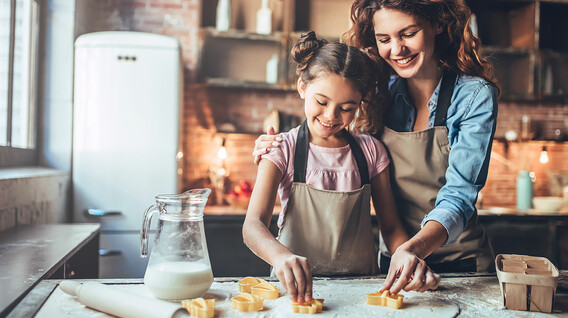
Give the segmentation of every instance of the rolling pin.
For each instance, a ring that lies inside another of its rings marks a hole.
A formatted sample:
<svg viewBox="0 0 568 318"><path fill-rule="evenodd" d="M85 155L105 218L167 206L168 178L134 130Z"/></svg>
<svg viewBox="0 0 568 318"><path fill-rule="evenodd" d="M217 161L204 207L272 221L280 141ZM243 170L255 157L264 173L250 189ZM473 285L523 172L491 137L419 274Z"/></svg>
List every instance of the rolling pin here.
<svg viewBox="0 0 568 318"><path fill-rule="evenodd" d="M94 282L87 282L82 284L71 280L62 280L59 286L63 292L76 297L79 302L91 308L120 317L129 318L138 318L142 317L155 318L173 318L190 317L186 309L182 308L180 304L177 304L127 292L113 287Z"/></svg>

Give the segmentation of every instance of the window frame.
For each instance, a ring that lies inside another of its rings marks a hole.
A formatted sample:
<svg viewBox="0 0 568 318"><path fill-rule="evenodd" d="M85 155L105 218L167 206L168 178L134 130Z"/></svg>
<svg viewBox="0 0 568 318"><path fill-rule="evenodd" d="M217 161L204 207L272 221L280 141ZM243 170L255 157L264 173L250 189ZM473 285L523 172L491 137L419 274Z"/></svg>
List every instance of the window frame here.
<svg viewBox="0 0 568 318"><path fill-rule="evenodd" d="M16 32L16 0L9 0L9 9L10 19L9 24L10 32L9 36L7 102L7 136L6 145L0 145L0 168L24 166L34 166L38 164L39 158L39 143L40 123L38 114L40 113L39 98L39 71L41 42L40 44L42 28L42 0L30 0L36 7L31 18L31 23L35 24L27 35L30 39L30 42L33 47L30 51L30 55L26 57L30 66L29 71L29 84L30 88L29 99L29 130L30 148L21 148L12 146L13 116L12 118L13 107L14 70L15 60Z"/></svg>

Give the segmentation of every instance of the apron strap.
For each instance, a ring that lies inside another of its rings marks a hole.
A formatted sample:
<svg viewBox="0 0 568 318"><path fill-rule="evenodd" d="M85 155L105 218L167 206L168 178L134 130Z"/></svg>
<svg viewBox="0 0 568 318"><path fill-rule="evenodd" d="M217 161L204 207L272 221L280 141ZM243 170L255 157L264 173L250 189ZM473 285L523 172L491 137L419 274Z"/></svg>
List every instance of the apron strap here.
<svg viewBox="0 0 568 318"><path fill-rule="evenodd" d="M448 70L443 75L439 93L438 100L436 108L435 121L434 126L445 126L446 124L447 111L450 105L450 103L453 92L457 74L453 72Z"/></svg>
<svg viewBox="0 0 568 318"><path fill-rule="evenodd" d="M309 132L307 124L307 119L301 125L298 132L294 157L294 177L293 182L306 183L307 164L309 145ZM370 184L367 161L361 148L352 135L348 132L344 130L344 134L348 142L357 165L360 175L361 181L361 185Z"/></svg>
<svg viewBox="0 0 568 318"><path fill-rule="evenodd" d="M366 159L361 148L352 135L344 129L344 134L346 137L351 149L353 155L356 161L360 175L361 183L361 187L366 184L370 184L368 167Z"/></svg>
<svg viewBox="0 0 568 318"><path fill-rule="evenodd" d="M294 175L293 182L305 183L306 181L307 165L309 145L309 131L307 125L307 119L301 125L298 131L294 159Z"/></svg>

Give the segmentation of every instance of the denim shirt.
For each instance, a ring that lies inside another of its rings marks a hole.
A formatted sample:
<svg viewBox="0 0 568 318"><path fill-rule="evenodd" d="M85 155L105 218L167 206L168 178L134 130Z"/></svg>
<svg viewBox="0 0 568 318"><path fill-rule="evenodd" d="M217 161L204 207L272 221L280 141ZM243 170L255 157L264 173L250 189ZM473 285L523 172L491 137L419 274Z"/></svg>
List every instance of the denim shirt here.
<svg viewBox="0 0 568 318"><path fill-rule="evenodd" d="M475 214L475 204L478 193L485 184L487 176L493 138L496 126L497 110L497 90L488 82L478 77L466 75L458 75L447 113L447 119L446 124L450 149L448 161L449 165L445 173L446 183L439 191L435 203L435 208L427 213L420 226L431 220L435 220L444 226L448 234L448 238L444 245L450 245L454 243L465 229L469 219ZM412 132L416 119L416 111L409 98L406 80L397 76L393 76L389 84L391 96L391 108L386 118L386 125L394 131L403 132ZM441 80L428 102L429 115L428 128L433 128Z"/></svg>

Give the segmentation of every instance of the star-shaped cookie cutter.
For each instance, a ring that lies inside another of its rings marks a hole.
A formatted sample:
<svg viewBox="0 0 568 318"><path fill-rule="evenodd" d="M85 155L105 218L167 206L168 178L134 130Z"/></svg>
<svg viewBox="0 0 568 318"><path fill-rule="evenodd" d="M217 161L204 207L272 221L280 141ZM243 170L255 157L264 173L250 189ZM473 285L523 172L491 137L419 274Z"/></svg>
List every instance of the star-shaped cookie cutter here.
<svg viewBox="0 0 568 318"><path fill-rule="evenodd" d="M397 294L390 294L390 291L386 290L381 294L379 291L372 293L366 295L367 300L367 304L372 305L377 305L384 306L395 309L399 309L402 308L403 302L403 295Z"/></svg>
<svg viewBox="0 0 568 318"><path fill-rule="evenodd" d="M323 305L324 299L313 299L309 301L301 303L292 302L292 312L296 313L309 314L315 314L321 312L323 308Z"/></svg>

